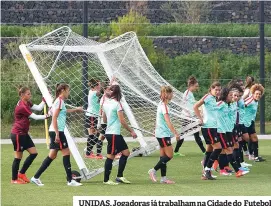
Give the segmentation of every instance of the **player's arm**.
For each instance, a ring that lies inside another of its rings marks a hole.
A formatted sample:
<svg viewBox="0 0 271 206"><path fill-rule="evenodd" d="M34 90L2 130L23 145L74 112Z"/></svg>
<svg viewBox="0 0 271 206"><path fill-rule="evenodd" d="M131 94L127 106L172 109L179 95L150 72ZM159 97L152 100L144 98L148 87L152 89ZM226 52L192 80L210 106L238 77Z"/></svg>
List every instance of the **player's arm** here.
<svg viewBox="0 0 271 206"><path fill-rule="evenodd" d="M42 99L42 102L38 105L35 104L31 106L31 110L38 111L44 110L43 109L44 107L46 102L44 96Z"/></svg>
<svg viewBox="0 0 271 206"><path fill-rule="evenodd" d="M248 96L249 97L250 90L248 89L247 88L244 92L243 96L241 97L245 100Z"/></svg>
<svg viewBox="0 0 271 206"><path fill-rule="evenodd" d="M103 112L102 116L104 124L105 123L106 125L107 121L107 118L105 113Z"/></svg>
<svg viewBox="0 0 271 206"><path fill-rule="evenodd" d="M244 105L245 107L249 107L253 104L251 104L253 101L253 97L251 97L246 99L245 100Z"/></svg>
<svg viewBox="0 0 271 206"><path fill-rule="evenodd" d="M175 135L177 141L178 140L180 139L180 135L178 133L175 129L172 123L171 122L170 118L168 113L165 113L164 116L166 123L171 132Z"/></svg>
<svg viewBox="0 0 271 206"><path fill-rule="evenodd" d="M201 123L202 125L203 123L203 117L202 119L201 113L199 109L204 103L204 99L205 97L202 98L202 99L195 103L194 108L193 106L195 114L199 119Z"/></svg>
<svg viewBox="0 0 271 206"><path fill-rule="evenodd" d="M22 108L21 113L27 116L29 116L27 117L35 120L43 120L49 117L50 115L51 114L38 115L32 112L31 109L33 105L32 104L31 108L27 107Z"/></svg>
<svg viewBox="0 0 271 206"><path fill-rule="evenodd" d="M59 108L58 108L53 112L52 119L52 123L55 133L56 133L55 142L58 143L60 142L59 135L57 120L58 117L61 109Z"/></svg>
<svg viewBox="0 0 271 206"><path fill-rule="evenodd" d="M83 107L78 107L74 109L67 109L67 113L78 112L82 112L83 110L84 112Z"/></svg>
<svg viewBox="0 0 271 206"><path fill-rule="evenodd" d="M130 132L133 138L136 138L137 136L133 129L129 127L124 117L123 111L121 110L117 112L118 116L118 117L122 126L128 131Z"/></svg>
<svg viewBox="0 0 271 206"><path fill-rule="evenodd" d="M101 81L100 83L99 81L98 86L96 90L96 96L99 97L101 93Z"/></svg>
<svg viewBox="0 0 271 206"><path fill-rule="evenodd" d="M31 110L39 111L43 110L45 103L43 100L39 105L34 104L31 108Z"/></svg>
<svg viewBox="0 0 271 206"><path fill-rule="evenodd" d="M43 115L38 115L34 113L30 113L32 114L28 117L35 120L42 120L46 119L51 115L47 114Z"/></svg>

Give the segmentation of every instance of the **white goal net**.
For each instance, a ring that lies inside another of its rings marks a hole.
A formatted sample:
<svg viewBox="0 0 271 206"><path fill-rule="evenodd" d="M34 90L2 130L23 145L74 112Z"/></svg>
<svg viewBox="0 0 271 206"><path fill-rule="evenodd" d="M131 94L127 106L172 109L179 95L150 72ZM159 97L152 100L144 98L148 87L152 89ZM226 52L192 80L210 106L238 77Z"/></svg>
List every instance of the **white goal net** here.
<svg viewBox="0 0 271 206"><path fill-rule="evenodd" d="M83 37L75 33L69 27L61 27L26 45L21 45L20 49L33 76L47 102L48 106L52 106L53 96L56 84L60 82L64 82L70 84L70 94L69 99L65 101L71 108L86 105L87 103L88 88L87 83L89 79L95 79L101 82L108 82L114 75L121 88L124 97L122 100L126 118L132 128L133 127L138 136L137 140L133 141L129 134L124 131L122 133L128 143L130 150L135 147L140 149L131 154L132 157L139 153L146 155L158 149L158 144L153 134L154 133L156 113L157 106L160 100L160 87L163 85L171 85L159 75L146 56L134 32L126 33L105 43L100 43ZM85 149L87 145L87 136L85 118L85 113L72 113L68 115L65 133L68 140L69 146L83 177L88 179L103 171L104 159L90 158L85 158ZM170 103L170 115L173 123L183 137L194 133L200 129L197 118L184 116L183 109L185 104L182 98L183 94L173 87L174 93L174 97ZM106 141L103 142L102 155L106 157ZM96 146L94 145L93 151L95 154ZM115 164L119 163L115 160Z"/></svg>

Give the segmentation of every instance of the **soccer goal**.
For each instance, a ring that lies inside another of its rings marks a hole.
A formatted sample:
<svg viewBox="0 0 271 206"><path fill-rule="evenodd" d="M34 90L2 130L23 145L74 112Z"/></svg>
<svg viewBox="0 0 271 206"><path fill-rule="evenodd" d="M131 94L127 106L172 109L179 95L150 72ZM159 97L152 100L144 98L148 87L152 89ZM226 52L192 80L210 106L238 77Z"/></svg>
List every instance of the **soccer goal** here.
<svg viewBox="0 0 271 206"><path fill-rule="evenodd" d="M163 85L170 85L167 81L162 78L149 61L134 32L129 32L115 38L105 43L100 43L83 37L74 32L68 27L61 27L28 44L20 45L20 50L37 84L49 107L53 104L53 94L55 91L55 85L60 82L67 82L70 86L70 97L66 102L71 108L85 105L87 100L88 89L86 84L91 77L105 83L115 77L120 86L123 94L122 104L125 112L125 117L139 137L134 141L124 130L122 133L128 143L129 149L137 148L129 157L133 157L141 153L146 156L160 148L154 136L156 112L157 106L160 100L160 87ZM71 152L80 170L81 178L88 179L102 172L103 173L104 159L85 158L85 151L87 139L87 135L85 125L85 114L83 113L76 113L68 114L65 132ZM200 129L198 120L194 117L188 117L184 115L184 103L182 97L183 94L173 87L174 93L174 97L170 103L171 112L170 113L173 124L179 131L182 137L193 134ZM102 152L105 157L106 154L106 142L105 140ZM118 159L113 163L118 165Z"/></svg>

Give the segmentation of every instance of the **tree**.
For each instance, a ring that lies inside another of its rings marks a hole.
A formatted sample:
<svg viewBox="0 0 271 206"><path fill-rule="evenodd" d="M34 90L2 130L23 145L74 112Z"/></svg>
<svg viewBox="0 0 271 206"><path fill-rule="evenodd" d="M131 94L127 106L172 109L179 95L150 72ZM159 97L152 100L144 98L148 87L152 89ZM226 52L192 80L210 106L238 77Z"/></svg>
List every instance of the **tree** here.
<svg viewBox="0 0 271 206"><path fill-rule="evenodd" d="M207 18L208 14L214 9L218 7L227 5L230 2L226 2L214 3L210 1L181 1L175 2L169 1L161 6L161 9L165 12L173 16L176 22L179 23L200 23L203 17Z"/></svg>
<svg viewBox="0 0 271 206"><path fill-rule="evenodd" d="M130 12L125 15L121 17L118 17L117 21L112 21L110 24L112 35L110 38L113 38L122 34L126 32L134 31L137 34L139 41L152 64L156 64L158 59L157 54L153 45L153 40L149 38L145 37L149 34L150 23L150 20L148 19L144 16L135 11L131 10Z"/></svg>

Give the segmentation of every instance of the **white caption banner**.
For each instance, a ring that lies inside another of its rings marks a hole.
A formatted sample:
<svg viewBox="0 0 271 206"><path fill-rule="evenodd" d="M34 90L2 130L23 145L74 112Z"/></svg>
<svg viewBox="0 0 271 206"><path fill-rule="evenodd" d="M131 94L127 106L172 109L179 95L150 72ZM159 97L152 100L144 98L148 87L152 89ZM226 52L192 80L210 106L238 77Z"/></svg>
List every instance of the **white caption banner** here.
<svg viewBox="0 0 271 206"><path fill-rule="evenodd" d="M179 196L181 197L175 196L73 196L73 206L271 206L271 196Z"/></svg>

